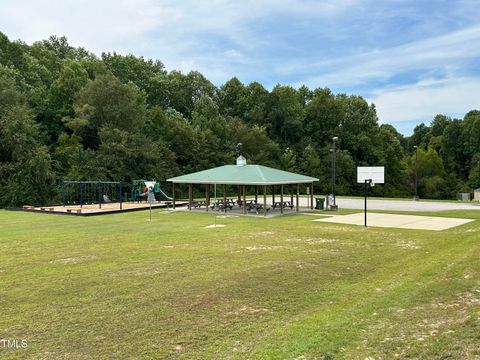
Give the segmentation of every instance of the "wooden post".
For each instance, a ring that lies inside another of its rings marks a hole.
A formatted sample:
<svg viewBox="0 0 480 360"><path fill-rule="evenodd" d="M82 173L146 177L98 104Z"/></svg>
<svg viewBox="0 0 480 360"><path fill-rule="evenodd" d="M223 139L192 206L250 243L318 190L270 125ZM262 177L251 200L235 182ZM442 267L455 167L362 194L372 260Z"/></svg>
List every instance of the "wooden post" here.
<svg viewBox="0 0 480 360"><path fill-rule="evenodd" d="M193 185L191 184L189 184L189 199L188 210L191 210L192 205L193 191Z"/></svg>
<svg viewBox="0 0 480 360"><path fill-rule="evenodd" d="M292 206L293 204L294 191L294 187L292 184L290 188L291 190L291 198L290 200Z"/></svg>
<svg viewBox="0 0 480 360"><path fill-rule="evenodd" d="M245 216L246 212L246 196L245 185L242 186L243 196L243 213Z"/></svg>
<svg viewBox="0 0 480 360"><path fill-rule="evenodd" d="M224 205L223 203L224 207L224 213L226 213L226 196L227 198L226 191L226 184L224 184Z"/></svg>
<svg viewBox="0 0 480 360"><path fill-rule="evenodd" d="M122 186L122 182L119 182L119 194L120 210L124 209L123 208L123 203ZM127 199L128 201L128 198Z"/></svg>
<svg viewBox="0 0 480 360"><path fill-rule="evenodd" d="M272 185L272 205L274 205L275 201L275 185Z"/></svg>
<svg viewBox="0 0 480 360"><path fill-rule="evenodd" d="M65 206L65 193L64 180L62 180L61 190L62 204L64 208Z"/></svg>
<svg viewBox="0 0 480 360"><path fill-rule="evenodd" d="M210 184L206 184L206 199L205 203L206 205L206 209L207 213L209 211L210 201Z"/></svg>
<svg viewBox="0 0 480 360"><path fill-rule="evenodd" d="M263 186L264 190L264 216L266 216L267 212L267 197L266 192L267 186L265 185Z"/></svg>
<svg viewBox="0 0 480 360"><path fill-rule="evenodd" d="M175 183L172 182L172 191L173 205L173 209L175 209L176 202L175 198L176 200L175 193Z"/></svg>
<svg viewBox="0 0 480 360"><path fill-rule="evenodd" d="M296 184L296 210L298 213L299 209L299 184Z"/></svg>
<svg viewBox="0 0 480 360"><path fill-rule="evenodd" d="M255 203L258 203L258 187L259 186L255 185Z"/></svg>
<svg viewBox="0 0 480 360"><path fill-rule="evenodd" d="M280 206L281 214L283 214L283 184L281 184L281 197Z"/></svg>
<svg viewBox="0 0 480 360"><path fill-rule="evenodd" d="M237 188L237 193L238 199L237 197L238 203L239 204L240 204L241 198L241 185L238 185Z"/></svg>
<svg viewBox="0 0 480 360"><path fill-rule="evenodd" d="M313 209L313 181L310 186L310 209L314 210Z"/></svg>

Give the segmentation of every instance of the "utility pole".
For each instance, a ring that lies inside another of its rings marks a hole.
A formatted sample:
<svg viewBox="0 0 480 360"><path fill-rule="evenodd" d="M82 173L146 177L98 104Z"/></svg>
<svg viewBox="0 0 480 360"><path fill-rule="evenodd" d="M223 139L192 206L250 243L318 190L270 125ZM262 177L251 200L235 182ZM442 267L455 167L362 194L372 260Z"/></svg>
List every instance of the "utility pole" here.
<svg viewBox="0 0 480 360"><path fill-rule="evenodd" d="M332 189L333 201L333 205L336 205L336 194L335 196L336 184L336 141L339 139L336 136L332 138L333 143L333 147L332 166Z"/></svg>
<svg viewBox="0 0 480 360"><path fill-rule="evenodd" d="M416 201L419 200L418 191L418 146L416 145L414 146L415 150L415 196L414 200Z"/></svg>

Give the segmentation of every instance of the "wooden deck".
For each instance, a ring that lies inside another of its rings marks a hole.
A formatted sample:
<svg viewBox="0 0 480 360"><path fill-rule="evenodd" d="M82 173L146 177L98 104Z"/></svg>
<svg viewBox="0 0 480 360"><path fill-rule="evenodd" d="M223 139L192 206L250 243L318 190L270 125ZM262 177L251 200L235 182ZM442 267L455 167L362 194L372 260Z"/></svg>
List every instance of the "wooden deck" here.
<svg viewBox="0 0 480 360"><path fill-rule="evenodd" d="M103 203L100 209L99 204L90 204L81 206L77 205L69 205L63 206L59 205L53 206L35 207L27 205L17 209L8 209L11 210L16 210L28 212L35 212L55 214L84 216L101 215L116 213L147 210L151 207L148 202L122 202L122 209L120 209L120 203ZM152 209L165 208L172 208L174 202L166 201L160 201L152 204ZM188 202L179 200L181 201L176 201L176 207L188 205Z"/></svg>

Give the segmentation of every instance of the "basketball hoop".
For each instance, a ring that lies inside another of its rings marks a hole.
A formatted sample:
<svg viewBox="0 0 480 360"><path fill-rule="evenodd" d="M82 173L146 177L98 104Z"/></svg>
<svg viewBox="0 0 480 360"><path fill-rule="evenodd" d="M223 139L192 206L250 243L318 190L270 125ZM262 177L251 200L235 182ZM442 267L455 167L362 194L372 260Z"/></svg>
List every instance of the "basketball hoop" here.
<svg viewBox="0 0 480 360"><path fill-rule="evenodd" d="M367 206L368 188L368 184L370 187L374 187L375 183L384 184L384 167L357 167L357 183L364 183L364 226L367 227Z"/></svg>

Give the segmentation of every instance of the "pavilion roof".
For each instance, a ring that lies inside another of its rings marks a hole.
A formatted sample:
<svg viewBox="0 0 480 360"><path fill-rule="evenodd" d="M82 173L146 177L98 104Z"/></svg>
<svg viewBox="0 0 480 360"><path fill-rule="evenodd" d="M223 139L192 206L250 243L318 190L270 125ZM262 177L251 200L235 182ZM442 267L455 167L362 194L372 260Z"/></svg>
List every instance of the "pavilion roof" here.
<svg viewBox="0 0 480 360"><path fill-rule="evenodd" d="M210 184L223 184L246 185L272 185L289 184L310 183L320 180L317 178L298 174L277 169L260 165L246 165L242 166L234 165L225 165L219 167L188 174L167 179L167 181L175 183Z"/></svg>

